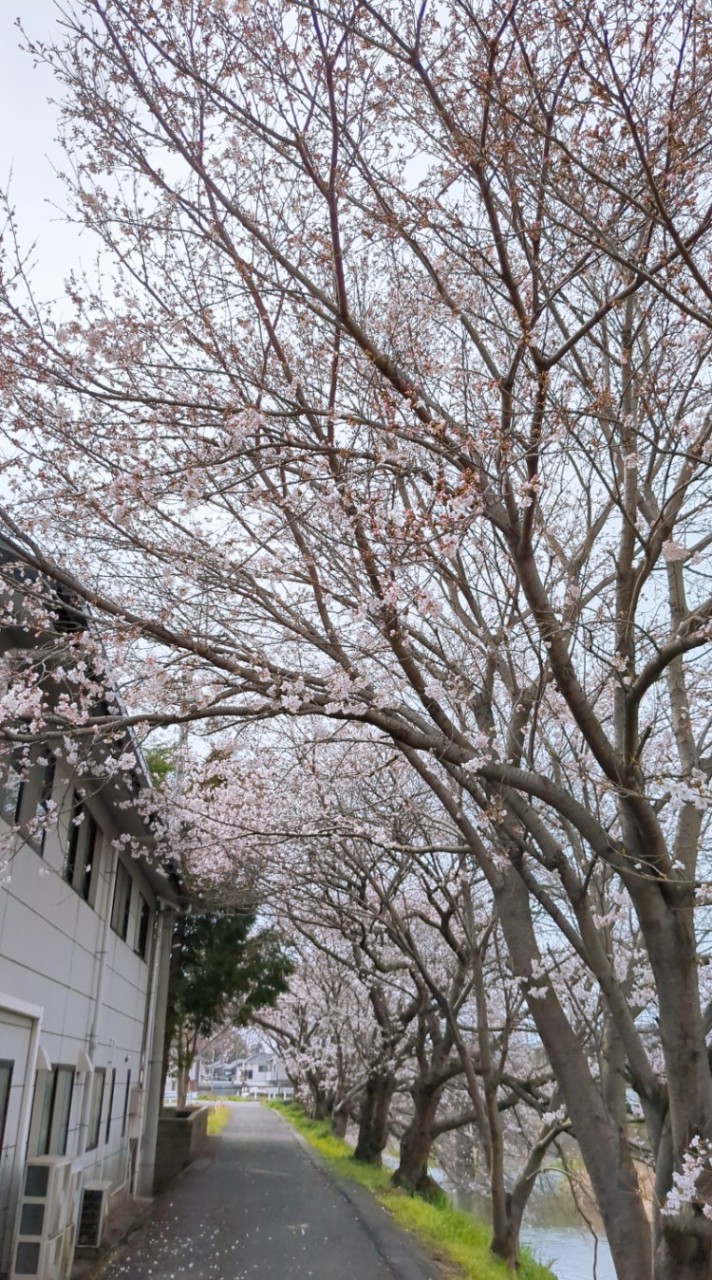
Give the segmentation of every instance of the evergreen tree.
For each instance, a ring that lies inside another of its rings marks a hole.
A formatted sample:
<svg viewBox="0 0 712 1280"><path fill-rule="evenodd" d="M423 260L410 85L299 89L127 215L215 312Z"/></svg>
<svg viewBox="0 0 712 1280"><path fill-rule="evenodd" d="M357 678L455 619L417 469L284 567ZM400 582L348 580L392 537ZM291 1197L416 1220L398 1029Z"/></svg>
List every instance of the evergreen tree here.
<svg viewBox="0 0 712 1280"><path fill-rule="evenodd" d="M177 919L172 946L170 983L166 1023L164 1067L167 1071L172 1052L178 1074L178 1107L185 1107L189 1075L200 1041L211 1036L223 1025L244 1025L256 1009L271 1005L286 990L292 965L282 939L270 928L252 932L256 919L255 909L211 909L185 912Z"/></svg>

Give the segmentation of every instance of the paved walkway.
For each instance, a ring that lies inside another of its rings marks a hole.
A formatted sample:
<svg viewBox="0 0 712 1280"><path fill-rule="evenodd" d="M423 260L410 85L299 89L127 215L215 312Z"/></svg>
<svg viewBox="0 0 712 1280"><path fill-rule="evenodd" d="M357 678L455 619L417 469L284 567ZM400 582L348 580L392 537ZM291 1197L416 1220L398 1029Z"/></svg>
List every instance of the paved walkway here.
<svg viewBox="0 0 712 1280"><path fill-rule="evenodd" d="M259 1280L435 1280L439 1273L362 1188L342 1188L314 1162L290 1126L278 1114L254 1103L232 1104L229 1122L215 1145L215 1155L190 1167L160 1198L150 1219L122 1248L102 1274L102 1280Z"/></svg>

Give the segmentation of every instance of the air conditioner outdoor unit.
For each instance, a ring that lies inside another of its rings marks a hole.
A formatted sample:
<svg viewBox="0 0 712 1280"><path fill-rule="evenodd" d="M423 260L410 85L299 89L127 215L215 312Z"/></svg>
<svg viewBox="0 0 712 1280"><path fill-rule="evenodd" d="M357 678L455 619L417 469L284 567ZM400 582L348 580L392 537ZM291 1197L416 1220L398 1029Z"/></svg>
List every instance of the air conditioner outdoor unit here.
<svg viewBox="0 0 712 1280"><path fill-rule="evenodd" d="M108 1211L111 1181L88 1181L83 1188L76 1243L78 1248L97 1248L101 1245L104 1227Z"/></svg>
<svg viewBox="0 0 712 1280"><path fill-rule="evenodd" d="M18 1208L17 1226L13 1246L10 1280L21 1280L28 1277L35 1277L39 1280L66 1280L71 1270L73 1254L75 1223L75 1205L77 1178L73 1171L71 1159L53 1156L30 1159L25 1166L23 1186Z"/></svg>

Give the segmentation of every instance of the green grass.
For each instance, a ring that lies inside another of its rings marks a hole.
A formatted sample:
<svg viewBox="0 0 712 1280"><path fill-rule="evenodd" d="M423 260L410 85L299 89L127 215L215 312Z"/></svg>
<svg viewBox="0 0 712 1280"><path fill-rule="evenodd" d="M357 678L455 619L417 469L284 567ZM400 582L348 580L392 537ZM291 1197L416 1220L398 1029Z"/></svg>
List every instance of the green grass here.
<svg viewBox="0 0 712 1280"><path fill-rule="evenodd" d="M199 1101L226 1102L249 1102L255 1100L246 1095L225 1095L221 1093L202 1093L197 1095Z"/></svg>
<svg viewBox="0 0 712 1280"><path fill-rule="evenodd" d="M435 1204L392 1187L388 1171L356 1162L347 1143L333 1136L327 1123L308 1118L297 1104L270 1100L264 1104L282 1114L300 1133L336 1174L356 1182L368 1189L399 1224L418 1238L447 1268L454 1280L512 1280L512 1272L489 1252L491 1232L487 1224L451 1206L444 1194ZM521 1280L555 1280L550 1269L536 1262L527 1249L523 1247L517 1277Z"/></svg>
<svg viewBox="0 0 712 1280"><path fill-rule="evenodd" d="M229 1116L229 1110L227 1106L218 1103L211 1108L207 1121L207 1132L209 1136L214 1136L220 1133L227 1123Z"/></svg>

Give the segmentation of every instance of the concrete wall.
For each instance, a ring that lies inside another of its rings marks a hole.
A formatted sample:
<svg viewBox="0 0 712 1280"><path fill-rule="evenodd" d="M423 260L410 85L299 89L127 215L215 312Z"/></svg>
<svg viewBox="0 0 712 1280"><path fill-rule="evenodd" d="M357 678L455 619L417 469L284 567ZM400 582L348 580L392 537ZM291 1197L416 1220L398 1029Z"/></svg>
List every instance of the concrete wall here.
<svg viewBox="0 0 712 1280"><path fill-rule="evenodd" d="M175 1108L165 1108L159 1119L154 1190L159 1191L165 1186L195 1159L204 1154L207 1149L207 1122L211 1106L198 1106L184 1113L177 1112Z"/></svg>

